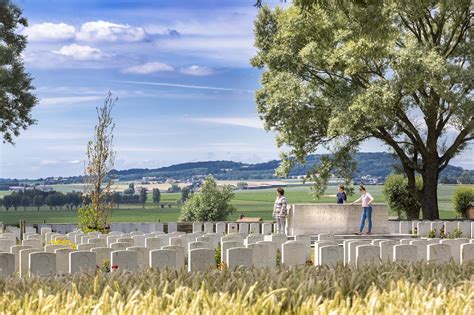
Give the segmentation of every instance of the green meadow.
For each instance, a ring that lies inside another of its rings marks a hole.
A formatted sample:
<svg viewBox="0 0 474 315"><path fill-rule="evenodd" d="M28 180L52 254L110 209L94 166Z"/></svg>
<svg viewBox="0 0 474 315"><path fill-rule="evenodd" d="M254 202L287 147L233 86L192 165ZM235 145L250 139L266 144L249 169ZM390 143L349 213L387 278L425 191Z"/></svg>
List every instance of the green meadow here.
<svg viewBox="0 0 474 315"><path fill-rule="evenodd" d="M177 221L180 213L180 209L176 202L180 197L180 193L162 193L161 203L166 204L165 208L158 207L152 203L150 194L144 209L141 205L121 205L112 212L111 222L164 222ZM271 214L275 195L274 189L259 189L261 190L236 191L235 196L232 203L237 209L230 219L236 219L242 214L248 217L261 217L265 220L272 220ZM20 207L15 211L11 209L7 212L3 207L0 211L0 222L8 224L17 224L22 218L28 223L77 223L77 212L73 210L51 210L44 206L39 211L35 208L26 208ZM290 203L334 203L334 197L337 187L329 186L323 198L315 199L308 186L286 187L286 197ZM456 214L453 209L451 200L455 185L439 185L439 192L440 218L455 218ZM369 191L377 202L386 202L382 192L383 186L368 186ZM66 185L55 188L60 191L67 191L72 189ZM349 198L349 202L355 200L358 196L354 195ZM9 192L0 192L1 197ZM396 213L391 212L390 216L396 216Z"/></svg>

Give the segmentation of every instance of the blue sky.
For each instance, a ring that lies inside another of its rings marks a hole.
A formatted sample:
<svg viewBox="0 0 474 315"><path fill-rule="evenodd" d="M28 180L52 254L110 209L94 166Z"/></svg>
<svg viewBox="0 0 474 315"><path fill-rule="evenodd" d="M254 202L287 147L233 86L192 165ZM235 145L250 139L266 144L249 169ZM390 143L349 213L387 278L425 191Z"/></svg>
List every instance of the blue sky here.
<svg viewBox="0 0 474 315"><path fill-rule="evenodd" d="M2 144L0 148L0 177L35 178L47 176L65 176L82 174L86 143L91 136L96 119L95 107L101 104L108 90L120 98L113 114L116 122L115 138L116 168L146 167L151 168L190 161L226 159L247 162L261 162L279 157L273 134L264 131L256 113L253 91L259 87L259 71L250 67L249 60L255 52L253 45L253 21L257 13L253 0L175 1L113 0L102 1L82 0L17 0L29 22L29 28L21 31L29 37L29 43L24 55L27 70L32 73L40 103L32 112L37 124L21 134L14 146ZM473 168L472 149L459 157L453 164ZM362 147L363 151L379 151L386 149L373 140ZM276 5L280 1L268 1Z"/></svg>

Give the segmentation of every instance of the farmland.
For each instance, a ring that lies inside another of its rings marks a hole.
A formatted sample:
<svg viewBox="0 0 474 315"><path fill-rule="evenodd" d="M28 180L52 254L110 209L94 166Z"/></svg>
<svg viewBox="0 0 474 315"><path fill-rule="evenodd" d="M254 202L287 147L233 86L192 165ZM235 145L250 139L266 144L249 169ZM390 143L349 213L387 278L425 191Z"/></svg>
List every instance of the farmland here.
<svg viewBox="0 0 474 315"><path fill-rule="evenodd" d="M161 203L166 204L164 208L158 207L152 203L151 194L144 209L141 205L122 205L117 209L113 210L111 221L116 222L163 222L178 221L180 210L176 203L180 197L180 193L162 193ZM237 190L232 203L238 209L229 219L236 219L241 214L252 217L261 217L266 220L270 220L275 194L273 189L246 190ZM77 212L73 210L51 210L45 206L39 210L30 207L26 209L20 207L16 212L11 209L7 212L3 207L0 213L0 221L9 224L18 224L19 220L25 219L27 223L77 223ZM286 196L290 203L334 202L335 186L330 186L321 199L315 200L308 186L286 187ZM439 185L439 194L440 214L441 218L454 218L456 214L453 210L451 203L451 197L456 185ZM382 190L383 186L368 186L369 190L377 202L385 202ZM54 188L63 192L79 190L80 186L60 185ZM4 195L10 192L0 192L0 198ZM355 200L356 196L349 197L349 201Z"/></svg>

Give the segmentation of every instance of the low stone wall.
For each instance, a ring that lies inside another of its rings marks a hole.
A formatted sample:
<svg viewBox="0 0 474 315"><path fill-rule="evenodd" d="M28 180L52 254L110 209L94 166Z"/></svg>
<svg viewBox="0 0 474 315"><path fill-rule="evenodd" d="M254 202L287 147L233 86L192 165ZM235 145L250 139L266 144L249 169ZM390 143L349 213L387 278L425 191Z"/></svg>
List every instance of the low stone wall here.
<svg viewBox="0 0 474 315"><path fill-rule="evenodd" d="M360 205L343 204L292 204L290 207L287 220L288 220L288 235L305 234L317 234L322 233L345 234L352 234L358 230L361 220L361 216L362 210ZM372 221L373 223L372 234L384 234L389 232L388 223L388 208L386 204L374 204L372 207ZM366 222L365 227L365 231L367 231L368 225Z"/></svg>

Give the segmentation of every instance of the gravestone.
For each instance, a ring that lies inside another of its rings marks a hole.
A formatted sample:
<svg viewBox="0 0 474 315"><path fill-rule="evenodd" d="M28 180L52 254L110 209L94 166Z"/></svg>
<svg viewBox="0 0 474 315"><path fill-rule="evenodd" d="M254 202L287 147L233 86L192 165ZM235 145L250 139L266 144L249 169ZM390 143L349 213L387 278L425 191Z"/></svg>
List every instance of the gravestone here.
<svg viewBox="0 0 474 315"><path fill-rule="evenodd" d="M249 234L244 240L244 244L247 248L249 244L254 244L260 241L264 241L264 236L260 234Z"/></svg>
<svg viewBox="0 0 474 315"><path fill-rule="evenodd" d="M262 234L265 235L270 235L272 233L272 229L273 225L272 223L263 223L262 226Z"/></svg>
<svg viewBox="0 0 474 315"><path fill-rule="evenodd" d="M252 249L252 265L258 268L276 268L276 244L271 242L262 241L257 243L248 245L248 248Z"/></svg>
<svg viewBox="0 0 474 315"><path fill-rule="evenodd" d="M96 271L96 255L94 252L86 251L74 251L69 253L69 274L75 274L80 272L84 272L91 273Z"/></svg>
<svg viewBox="0 0 474 315"><path fill-rule="evenodd" d="M221 235L225 234L226 227L226 223L222 222L217 222L216 225L216 233Z"/></svg>
<svg viewBox="0 0 474 315"><path fill-rule="evenodd" d="M115 251L121 251L125 250L129 247L131 247L131 244L127 242L117 242L110 244L110 246L109 247L113 249Z"/></svg>
<svg viewBox="0 0 474 315"><path fill-rule="evenodd" d="M346 242L344 245L345 254L344 259L346 264L355 265L356 265L356 247L359 246L366 245L370 245L370 241L351 241L347 243L347 252L346 249ZM378 257L380 257L380 253L378 253Z"/></svg>
<svg viewBox="0 0 474 315"><path fill-rule="evenodd" d="M177 223L175 222L168 222L168 226L167 224L168 230L167 229L168 234L169 234L173 232L176 232L177 230Z"/></svg>
<svg viewBox="0 0 474 315"><path fill-rule="evenodd" d="M460 250L460 262L461 264L465 264L469 262L474 260L474 243L464 243L466 244L462 244Z"/></svg>
<svg viewBox="0 0 474 315"><path fill-rule="evenodd" d="M453 235L454 231L458 226L458 222L454 221L447 221L445 222L444 223L444 230L446 235Z"/></svg>
<svg viewBox="0 0 474 315"><path fill-rule="evenodd" d="M88 239L88 244L91 244L95 246L93 247L106 247L107 245L107 240L105 239L98 238Z"/></svg>
<svg viewBox="0 0 474 315"><path fill-rule="evenodd" d="M323 246L335 246L339 245L335 242L333 241L315 241L314 244L314 256L313 258L314 264L318 264L319 262L319 249Z"/></svg>
<svg viewBox="0 0 474 315"><path fill-rule="evenodd" d="M101 268L104 267L104 262L107 261L110 263L111 252L114 250L112 248L104 247L96 247L89 250L94 253L95 253L96 257L96 262L95 264Z"/></svg>
<svg viewBox="0 0 474 315"><path fill-rule="evenodd" d="M208 233L203 235L203 237L206 237L212 239L213 248L217 248L218 247L220 243L221 235L216 233Z"/></svg>
<svg viewBox="0 0 474 315"><path fill-rule="evenodd" d="M227 234L236 233L238 232L238 227L237 223L228 223L227 226Z"/></svg>
<svg viewBox="0 0 474 315"><path fill-rule="evenodd" d="M281 250L281 245L287 241L287 236L284 234L271 234L269 240L278 244L279 248L277 249Z"/></svg>
<svg viewBox="0 0 474 315"><path fill-rule="evenodd" d="M414 238L410 238L408 239L401 239L399 242L399 244L406 245L410 245L410 243L413 239Z"/></svg>
<svg viewBox="0 0 474 315"><path fill-rule="evenodd" d="M385 239L374 239L376 240L372 240L371 243L373 245L379 246L380 242L387 240Z"/></svg>
<svg viewBox="0 0 474 315"><path fill-rule="evenodd" d="M306 260L310 260L311 258L311 235L303 234L297 234L299 235L295 235L295 240L304 242L306 245Z"/></svg>
<svg viewBox="0 0 474 315"><path fill-rule="evenodd" d="M301 241L288 241L284 243L283 242L282 246L281 258L282 256L282 264L285 266L289 266L304 265L306 262L306 256L307 256L306 252L307 244Z"/></svg>
<svg viewBox="0 0 474 315"><path fill-rule="evenodd" d="M173 249L156 249L158 250L154 250L150 251L150 260L149 264L150 268L154 268L163 269L167 268L175 270L178 270L177 265L177 251Z"/></svg>
<svg viewBox="0 0 474 315"><path fill-rule="evenodd" d="M237 247L235 248L231 248L227 249L226 258L226 264L228 268L232 270L239 267L252 267L253 257L252 249L243 247Z"/></svg>
<svg viewBox="0 0 474 315"><path fill-rule="evenodd" d="M212 222L204 222L204 232L207 233L213 233L214 231L214 223Z"/></svg>
<svg viewBox="0 0 474 315"><path fill-rule="evenodd" d="M37 252L33 252L29 254L29 275L42 276L51 276L56 274L56 253Z"/></svg>
<svg viewBox="0 0 474 315"><path fill-rule="evenodd" d="M56 258L56 274L60 275L64 275L69 273L69 264L70 266L69 259L69 254L74 251L73 250L69 248L60 248L55 250Z"/></svg>
<svg viewBox="0 0 474 315"><path fill-rule="evenodd" d="M89 239L93 239L94 237L87 235L83 235L82 237L81 235L81 240L80 244L88 244ZM63 237L60 235L58 236L56 236L52 239L57 239L57 237Z"/></svg>
<svg viewBox="0 0 474 315"><path fill-rule="evenodd" d="M99 246L94 244L90 244L86 243L88 244L81 244L77 245L77 250L82 251L88 251L92 248L97 247Z"/></svg>
<svg viewBox="0 0 474 315"><path fill-rule="evenodd" d="M16 241L12 239L6 238L0 238L0 252L2 252L9 253L12 246L16 245ZM26 244L25 244L21 244L25 246L31 246Z"/></svg>
<svg viewBox="0 0 474 315"><path fill-rule="evenodd" d="M222 242L221 245L221 262L226 262L226 260L227 250L231 248L241 247L243 246L242 243L233 241L229 241L225 242Z"/></svg>
<svg viewBox="0 0 474 315"><path fill-rule="evenodd" d="M189 251L189 257L188 270L189 272L194 271L204 271L213 268L215 268L214 251L210 249L205 249L201 248L199 249L194 249Z"/></svg>
<svg viewBox="0 0 474 315"><path fill-rule="evenodd" d="M399 224L399 234L409 234L410 230L412 229L411 226L411 222L407 221L400 221Z"/></svg>
<svg viewBox="0 0 474 315"><path fill-rule="evenodd" d="M133 245L133 246L137 246L144 247L146 246L145 241L146 237L147 238L145 235L134 235L133 237L132 235Z"/></svg>
<svg viewBox="0 0 474 315"><path fill-rule="evenodd" d="M238 225L239 229L239 233L244 235L245 236L249 234L249 223L239 223Z"/></svg>
<svg viewBox="0 0 474 315"><path fill-rule="evenodd" d="M393 248L393 261L395 262L412 263L416 263L417 261L417 254L418 248L414 245L395 245Z"/></svg>
<svg viewBox="0 0 474 315"><path fill-rule="evenodd" d="M390 234L399 234L399 222L397 221L388 221L388 229Z"/></svg>
<svg viewBox="0 0 474 315"><path fill-rule="evenodd" d="M322 245L319 249L318 257L319 257L317 264L317 265L326 266L333 268L339 263L343 264L344 262L344 251L343 246L333 245ZM316 265L316 260L315 263Z"/></svg>
<svg viewBox="0 0 474 315"><path fill-rule="evenodd" d="M0 252L0 277L5 277L3 278L10 277L15 271L15 255L10 253L2 252Z"/></svg>
<svg viewBox="0 0 474 315"><path fill-rule="evenodd" d="M260 223L250 223L249 232L251 234L260 234Z"/></svg>
<svg viewBox="0 0 474 315"><path fill-rule="evenodd" d="M208 246L210 245L206 242L202 242L196 241L197 242L192 242L188 243L188 251L195 249L202 248L212 249Z"/></svg>
<svg viewBox="0 0 474 315"><path fill-rule="evenodd" d="M111 270L116 270L136 271L138 267L138 253L134 251L122 250L115 250L111 252Z"/></svg>
<svg viewBox="0 0 474 315"><path fill-rule="evenodd" d="M137 254L137 262L138 268L145 268L149 267L149 263L150 259L149 257L150 249L145 247L135 246L131 246L133 247L128 247L127 250L136 252Z"/></svg>
<svg viewBox="0 0 474 315"><path fill-rule="evenodd" d="M166 244L163 241L163 239L154 237L147 237L149 238L145 238L145 247L149 248L150 250L154 250L159 249Z"/></svg>
<svg viewBox="0 0 474 315"><path fill-rule="evenodd" d="M171 237L169 240L169 245L174 246L180 246L185 248L187 247L187 243L185 239L180 237Z"/></svg>
<svg viewBox="0 0 474 315"><path fill-rule="evenodd" d="M192 230L193 234L195 232L202 232L203 226L202 222L196 222L192 223Z"/></svg>
<svg viewBox="0 0 474 315"><path fill-rule="evenodd" d="M318 241L329 241L334 242L334 236L333 234L325 233L321 233L317 235L318 239Z"/></svg>
<svg viewBox="0 0 474 315"><path fill-rule="evenodd" d="M154 231L157 232L164 232L164 227L162 223L155 223L155 227Z"/></svg>
<svg viewBox="0 0 474 315"><path fill-rule="evenodd" d="M427 259L428 263L440 264L449 262L451 258L451 248L449 245L445 244L429 244L427 247Z"/></svg>
<svg viewBox="0 0 474 315"><path fill-rule="evenodd" d="M35 239L31 239L33 240L23 240L21 245L30 246L35 249L42 250L43 250L43 248L41 240Z"/></svg>
<svg viewBox="0 0 474 315"><path fill-rule="evenodd" d="M176 269L179 270L183 269L185 265L185 251L186 251L184 247L176 246L164 246L160 249L170 249L176 251Z"/></svg>
<svg viewBox="0 0 474 315"><path fill-rule="evenodd" d="M469 221L460 221L462 222L458 222L458 228L461 232L461 237L466 238L470 238L471 236L471 222Z"/></svg>
<svg viewBox="0 0 474 315"><path fill-rule="evenodd" d="M232 233L221 237L221 244L224 242L232 241L241 243L242 245L244 241L244 237L239 233Z"/></svg>
<svg viewBox="0 0 474 315"><path fill-rule="evenodd" d="M23 249L19 251L19 267L20 277L25 277L29 275L29 254L31 253L38 252L42 252L37 249L31 248L27 249Z"/></svg>
<svg viewBox="0 0 474 315"><path fill-rule="evenodd" d="M55 250L61 248L68 248L67 246L63 245L47 245L44 247L44 251L46 252L55 253Z"/></svg>
<svg viewBox="0 0 474 315"><path fill-rule="evenodd" d="M445 244L450 246L451 250L451 256L456 263L460 263L460 248L462 244L469 243L469 239L444 239L440 241L441 244Z"/></svg>
<svg viewBox="0 0 474 315"><path fill-rule="evenodd" d="M427 257L427 241L425 240L421 240L417 239L419 240L412 240L409 244L417 247L417 260L420 261L426 261Z"/></svg>
<svg viewBox="0 0 474 315"><path fill-rule="evenodd" d="M31 246L17 245L13 245L15 246L10 247L10 253L14 255L14 258L15 272L18 272L19 270L19 254L20 250L27 249L31 249Z"/></svg>
<svg viewBox="0 0 474 315"><path fill-rule="evenodd" d="M431 229L431 225L430 222L418 222L417 227L417 234L424 237L427 236Z"/></svg>
<svg viewBox="0 0 474 315"><path fill-rule="evenodd" d="M379 251L380 255L379 256L382 262L392 262L393 260L393 247L400 244L394 241L388 240L384 240L379 243Z"/></svg>
<svg viewBox="0 0 474 315"><path fill-rule="evenodd" d="M430 223L430 229L436 233L434 234L438 237L440 237L440 233L443 228L444 230L444 222L440 221L435 221Z"/></svg>
<svg viewBox="0 0 474 315"><path fill-rule="evenodd" d="M378 246L370 245L358 245L360 246L356 246L356 266L359 267L367 265L376 265L380 264L380 249Z"/></svg>
<svg viewBox="0 0 474 315"><path fill-rule="evenodd" d="M201 236L196 238L196 242L203 242L207 244L206 248L213 249L217 248L215 247L214 246L214 241L212 237Z"/></svg>

